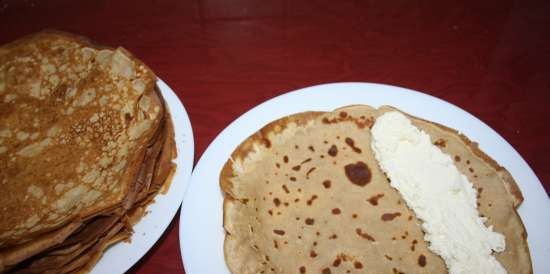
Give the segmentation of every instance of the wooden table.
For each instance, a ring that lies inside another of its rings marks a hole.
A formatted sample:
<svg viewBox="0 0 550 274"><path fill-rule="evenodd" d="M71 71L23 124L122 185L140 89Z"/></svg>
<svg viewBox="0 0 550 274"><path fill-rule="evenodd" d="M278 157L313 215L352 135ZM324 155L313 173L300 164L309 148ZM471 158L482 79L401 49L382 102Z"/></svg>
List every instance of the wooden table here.
<svg viewBox="0 0 550 274"><path fill-rule="evenodd" d="M360 81L392 84L426 92L457 105L478 117L494 129L516 148L537 174L548 192L550 188L550 65L550 1L471 1L455 4L446 4L439 1L347 1L237 0L85 1L53 0L39 2L32 0L0 0L0 44L30 33L49 28L82 34L106 45L125 47L139 57L176 91L189 112L195 133L197 159L220 131L242 113L265 100L294 89L322 83L348 81ZM178 239L178 215L168 230L152 251L129 273L182 273Z"/></svg>

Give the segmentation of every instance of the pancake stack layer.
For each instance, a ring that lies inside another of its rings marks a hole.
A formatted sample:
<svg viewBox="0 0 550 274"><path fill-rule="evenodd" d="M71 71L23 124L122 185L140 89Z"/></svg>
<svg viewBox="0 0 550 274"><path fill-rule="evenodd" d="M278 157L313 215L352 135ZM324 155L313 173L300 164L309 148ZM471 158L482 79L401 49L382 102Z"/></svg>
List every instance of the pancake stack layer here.
<svg viewBox="0 0 550 274"><path fill-rule="evenodd" d="M145 207L167 183L175 167L172 161L176 154L171 119L156 84L156 77L150 69L122 48L114 49L98 46L83 38L63 33L43 32L15 41L0 48L0 273L75 273L89 271L107 247L117 242L130 239L132 227L145 212Z"/></svg>

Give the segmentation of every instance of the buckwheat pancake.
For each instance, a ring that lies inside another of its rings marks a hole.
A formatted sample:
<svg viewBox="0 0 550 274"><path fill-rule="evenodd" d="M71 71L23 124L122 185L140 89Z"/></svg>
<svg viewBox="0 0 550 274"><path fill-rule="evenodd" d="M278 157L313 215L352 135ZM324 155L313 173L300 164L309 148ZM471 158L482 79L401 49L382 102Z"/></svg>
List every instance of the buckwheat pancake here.
<svg viewBox="0 0 550 274"><path fill-rule="evenodd" d="M41 32L0 47L0 180L1 186L0 215L0 272L31 273L71 273L89 270L108 245L129 238L133 225L144 214L146 206L166 183L174 169L175 146L171 119L162 97L156 86L156 77L152 71L123 48L114 49L100 46L81 37L59 32Z"/></svg>
<svg viewBox="0 0 550 274"><path fill-rule="evenodd" d="M398 192L391 187L386 176L380 169L371 149L371 127L378 116L394 108L384 107L377 109L368 106L357 105L342 108L329 113L317 112L300 113L274 121L244 141L233 153L221 172L220 182L224 195L224 226L226 233L224 249L226 263L232 274L268 273L447 273L447 269L442 259L428 249L421 226L421 222L407 206ZM509 173L478 148L476 144L456 131L438 124L409 116L415 126L429 134L433 143L453 158L458 169L472 182L478 193L478 209L481 215L487 217L487 224L506 237L506 250L494 255L509 273L533 273L526 239L527 235L516 209L523 200L518 187Z"/></svg>

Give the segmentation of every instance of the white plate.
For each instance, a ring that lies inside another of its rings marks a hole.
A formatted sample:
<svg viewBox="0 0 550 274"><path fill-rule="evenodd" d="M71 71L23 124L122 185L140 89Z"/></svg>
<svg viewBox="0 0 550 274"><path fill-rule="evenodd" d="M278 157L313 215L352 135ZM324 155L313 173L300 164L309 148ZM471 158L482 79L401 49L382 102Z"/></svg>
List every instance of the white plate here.
<svg viewBox="0 0 550 274"><path fill-rule="evenodd" d="M186 274L229 274L224 261L223 248L224 231L222 225L222 196L218 180L221 169L232 152L240 143L267 123L287 115L310 110L330 111L336 108L353 104L367 104L372 106L391 105L411 114L457 129L479 143L482 150L488 154L509 170L517 182L525 198L524 204L518 209L529 235L528 240L534 267L534 273L550 273L550 243L547 238L550 227L550 200L535 174L512 146L493 130L477 118L452 104L428 95L408 89L385 85L364 83L338 83L310 87L285 94L262 103L241 116L220 133L207 149L194 169L190 185L183 202L180 223L180 246Z"/></svg>
<svg viewBox="0 0 550 274"><path fill-rule="evenodd" d="M162 80L158 80L157 84L170 110L174 127L176 147L177 147L177 158L173 161L178 165L168 192L164 195L160 194L155 197L155 201L147 207L148 213L133 227L134 231L132 236L131 243L119 243L109 248L100 260L91 271L92 274L120 273L124 273L143 257L156 242L168 226L176 213L181 203L191 175L194 156L194 143L192 129L189 118L185 109L175 93Z"/></svg>

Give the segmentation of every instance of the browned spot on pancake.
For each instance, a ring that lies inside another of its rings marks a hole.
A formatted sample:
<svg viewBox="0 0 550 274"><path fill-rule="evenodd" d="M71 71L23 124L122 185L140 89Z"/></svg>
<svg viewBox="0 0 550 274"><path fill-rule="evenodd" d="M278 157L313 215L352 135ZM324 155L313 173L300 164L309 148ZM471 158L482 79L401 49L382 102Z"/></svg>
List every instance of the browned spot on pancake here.
<svg viewBox="0 0 550 274"><path fill-rule="evenodd" d="M332 234L329 238L330 239L337 239L337 235L336 234Z"/></svg>
<svg viewBox="0 0 550 274"><path fill-rule="evenodd" d="M361 228L356 228L356 233L361 237L370 241L374 242L376 240L373 237L366 232L363 232Z"/></svg>
<svg viewBox="0 0 550 274"><path fill-rule="evenodd" d="M310 158L308 158L306 159L299 164L301 165L309 162L313 159Z"/></svg>
<svg viewBox="0 0 550 274"><path fill-rule="evenodd" d="M328 268L324 268L322 271L322 274L331 274L331 272L330 268L326 267Z"/></svg>
<svg viewBox="0 0 550 274"><path fill-rule="evenodd" d="M269 211L268 209L268 214L272 216L273 215L273 211L270 209Z"/></svg>
<svg viewBox="0 0 550 274"><path fill-rule="evenodd" d="M418 242L415 238L412 242L410 247L411 251L415 251L415 247Z"/></svg>
<svg viewBox="0 0 550 274"><path fill-rule="evenodd" d="M400 212L396 212L394 213L384 213L381 217L382 220L385 221L391 221L397 217L402 215L401 214Z"/></svg>
<svg viewBox="0 0 550 274"><path fill-rule="evenodd" d="M339 116L342 118L346 118L348 116L347 112L343 111L339 113Z"/></svg>
<svg viewBox="0 0 550 274"><path fill-rule="evenodd" d="M468 170L472 173L474 172L474 169L470 167Z"/></svg>
<svg viewBox="0 0 550 274"><path fill-rule="evenodd" d="M312 172L316 170L316 168L314 167L310 168L306 173L306 178L309 178L309 176Z"/></svg>
<svg viewBox="0 0 550 274"><path fill-rule="evenodd" d="M308 149L313 152L315 152L315 151L314 147L310 145L309 147L308 145Z"/></svg>
<svg viewBox="0 0 550 274"><path fill-rule="evenodd" d="M353 139L348 137L346 137L345 140L346 144L355 152L357 153L361 153L363 151L360 148L356 147Z"/></svg>
<svg viewBox="0 0 550 274"><path fill-rule="evenodd" d="M367 118L363 116L359 118L352 117L351 115L348 115L344 117L340 116L329 119L326 117L321 120L325 124L334 124L347 121L354 122L358 128L362 129L366 127L367 125L370 129L371 128L374 122L374 121L373 117L371 117Z"/></svg>
<svg viewBox="0 0 550 274"><path fill-rule="evenodd" d="M266 261L270 261L270 257L266 255L265 258Z"/></svg>
<svg viewBox="0 0 550 274"><path fill-rule="evenodd" d="M426 258L425 256L421 254L418 258L418 262L419 266L424 267L425 267L426 263Z"/></svg>
<svg viewBox="0 0 550 274"><path fill-rule="evenodd" d="M454 158L454 159L456 162L460 162L461 160L460 156L456 155Z"/></svg>
<svg viewBox="0 0 550 274"><path fill-rule="evenodd" d="M314 223L314 219L312 218L306 218L305 223L308 225L313 225Z"/></svg>
<svg viewBox="0 0 550 274"><path fill-rule="evenodd" d="M466 160L466 164L470 165L468 164L470 164L470 160Z"/></svg>
<svg viewBox="0 0 550 274"><path fill-rule="evenodd" d="M409 215L408 217L408 221L411 221L413 219L412 215Z"/></svg>
<svg viewBox="0 0 550 274"><path fill-rule="evenodd" d="M342 211L338 208L333 208L332 210L332 214L337 215L339 215L341 212Z"/></svg>
<svg viewBox="0 0 550 274"><path fill-rule="evenodd" d="M354 267L357 269L362 269L363 267L362 263L358 261L355 261L354 263Z"/></svg>
<svg viewBox="0 0 550 274"><path fill-rule="evenodd" d="M298 150L299 148L299 146L297 145L295 145L295 149Z"/></svg>
<svg viewBox="0 0 550 274"><path fill-rule="evenodd" d="M352 213L352 218L355 219L359 216L358 215L354 213L353 215Z"/></svg>
<svg viewBox="0 0 550 274"><path fill-rule="evenodd" d="M295 201L293 202L297 203L301 200L298 198L297 198L293 200Z"/></svg>
<svg viewBox="0 0 550 274"><path fill-rule="evenodd" d="M294 182L296 181L296 177L290 177L289 179Z"/></svg>
<svg viewBox="0 0 550 274"><path fill-rule="evenodd" d="M395 241L396 239L396 237L392 237L392 240Z"/></svg>
<svg viewBox="0 0 550 274"><path fill-rule="evenodd" d="M302 274L306 273L306 268L303 266L302 265L299 269L299 272Z"/></svg>
<svg viewBox="0 0 550 274"><path fill-rule="evenodd" d="M288 202L284 202L284 206L288 207L289 205L289 203Z"/></svg>
<svg viewBox="0 0 550 274"><path fill-rule="evenodd" d="M335 157L337 155L338 151L337 147L334 145L333 145L329 148L328 152L328 156L329 155L333 157Z"/></svg>
<svg viewBox="0 0 550 274"><path fill-rule="evenodd" d="M278 244L277 240L273 240L275 250L276 249L278 249Z"/></svg>
<svg viewBox="0 0 550 274"><path fill-rule="evenodd" d="M341 259L340 258L336 258L333 262L332 266L334 267L338 267L341 263Z"/></svg>
<svg viewBox="0 0 550 274"><path fill-rule="evenodd" d="M278 206L282 203L281 202L278 198L274 198L273 200L273 204L274 203L276 207L280 207Z"/></svg>
<svg viewBox="0 0 550 274"><path fill-rule="evenodd" d="M327 189L331 187L331 181L329 180L324 180L326 181L322 181L324 182L322 183L325 188Z"/></svg>
<svg viewBox="0 0 550 274"><path fill-rule="evenodd" d="M434 145L439 147L442 148L446 147L446 140L439 138L441 139L436 140L434 143Z"/></svg>
<svg viewBox="0 0 550 274"><path fill-rule="evenodd" d="M386 259L390 260L391 261L394 259L390 256L386 255L384 255Z"/></svg>
<svg viewBox="0 0 550 274"><path fill-rule="evenodd" d="M288 155L287 157L286 154L283 158L284 163L288 163L289 161Z"/></svg>
<svg viewBox="0 0 550 274"><path fill-rule="evenodd" d="M483 187L481 187L477 189L477 199L480 199L481 198L481 194L483 190Z"/></svg>
<svg viewBox="0 0 550 274"><path fill-rule="evenodd" d="M344 167L347 178L354 184L360 186L364 186L370 182L371 180L371 172L369 168L364 162L360 161L357 162L353 164L349 164Z"/></svg>
<svg viewBox="0 0 550 274"><path fill-rule="evenodd" d="M378 200L384 196L384 194L382 193L378 193L380 194L377 194L371 197L367 200L371 205L376 206L378 205Z"/></svg>
<svg viewBox="0 0 550 274"><path fill-rule="evenodd" d="M317 257L318 254L313 250L311 250L310 253L310 257L313 258Z"/></svg>
<svg viewBox="0 0 550 274"><path fill-rule="evenodd" d="M315 240L313 243L313 246L317 246L317 242Z"/></svg>
<svg viewBox="0 0 550 274"><path fill-rule="evenodd" d="M280 230L274 229L276 230L273 230L274 233L278 235L285 235L285 231L284 230Z"/></svg>
<svg viewBox="0 0 550 274"><path fill-rule="evenodd" d="M267 138L263 138L262 140L264 144L266 147L266 148L270 148L271 146L271 141Z"/></svg>
<svg viewBox="0 0 550 274"><path fill-rule="evenodd" d="M128 123L132 120L132 116L128 113L125 113L124 118L125 118L125 122Z"/></svg>
<svg viewBox="0 0 550 274"><path fill-rule="evenodd" d="M248 203L249 199L245 198L241 200L242 203L246 205Z"/></svg>
<svg viewBox="0 0 550 274"><path fill-rule="evenodd" d="M319 231L316 231L316 236L320 236L321 235Z"/></svg>
<svg viewBox="0 0 550 274"><path fill-rule="evenodd" d="M288 194L290 193L289 189L288 188L284 183L282 186L282 187L284 191Z"/></svg>
<svg viewBox="0 0 550 274"><path fill-rule="evenodd" d="M306 201L307 205L312 205L313 201L319 197L316 195L312 195L312 196L308 201L307 199L307 203Z"/></svg>
<svg viewBox="0 0 550 274"><path fill-rule="evenodd" d="M393 273L396 274L404 274L406 273L402 272L395 268L392 268Z"/></svg>
<svg viewBox="0 0 550 274"><path fill-rule="evenodd" d="M280 168L280 164L278 163L275 164L277 168Z"/></svg>
<svg viewBox="0 0 550 274"><path fill-rule="evenodd" d="M300 165L297 165L291 168L293 169L291 170L298 171L302 168L301 167Z"/></svg>

